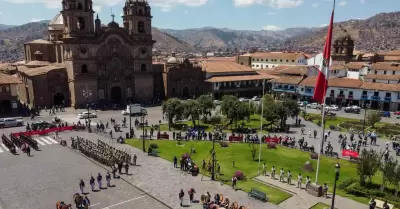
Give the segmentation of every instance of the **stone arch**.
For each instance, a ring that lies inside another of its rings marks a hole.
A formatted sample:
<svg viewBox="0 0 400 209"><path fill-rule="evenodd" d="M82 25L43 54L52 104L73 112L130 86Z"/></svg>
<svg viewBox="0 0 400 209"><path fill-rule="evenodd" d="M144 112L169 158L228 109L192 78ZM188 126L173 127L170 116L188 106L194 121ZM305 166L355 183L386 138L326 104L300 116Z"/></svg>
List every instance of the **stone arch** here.
<svg viewBox="0 0 400 209"><path fill-rule="evenodd" d="M65 97L64 94L57 92L59 93L54 94L53 97L53 104L56 105L64 105L65 101Z"/></svg>
<svg viewBox="0 0 400 209"><path fill-rule="evenodd" d="M78 8L80 10L84 9L83 8L82 3L78 3L77 9Z"/></svg>

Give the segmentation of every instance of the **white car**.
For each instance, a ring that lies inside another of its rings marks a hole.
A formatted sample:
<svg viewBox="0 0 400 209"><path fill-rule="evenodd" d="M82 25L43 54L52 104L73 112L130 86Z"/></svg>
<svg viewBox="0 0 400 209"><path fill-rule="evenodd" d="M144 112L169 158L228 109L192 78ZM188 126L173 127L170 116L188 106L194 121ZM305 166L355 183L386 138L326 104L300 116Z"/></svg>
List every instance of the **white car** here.
<svg viewBox="0 0 400 209"><path fill-rule="evenodd" d="M250 100L246 98L239 98L239 101L242 102L248 102Z"/></svg>
<svg viewBox="0 0 400 209"><path fill-rule="evenodd" d="M317 103L310 103L312 104L308 104L307 107L307 108L314 109L321 109L321 105Z"/></svg>
<svg viewBox="0 0 400 209"><path fill-rule="evenodd" d="M22 118L4 118L0 119L0 128L15 127L19 126L23 126L23 122Z"/></svg>
<svg viewBox="0 0 400 209"><path fill-rule="evenodd" d="M96 113L88 112L81 112L83 113L79 113L78 116L79 119L96 118L97 118L97 117Z"/></svg>
<svg viewBox="0 0 400 209"><path fill-rule="evenodd" d="M254 96L252 99L252 101L260 101L260 98L258 96Z"/></svg>
<svg viewBox="0 0 400 209"><path fill-rule="evenodd" d="M297 101L297 103L299 107L303 107L304 106L304 102L299 101L298 103Z"/></svg>
<svg viewBox="0 0 400 209"><path fill-rule="evenodd" d="M336 105L332 105L330 106L326 106L325 109L331 111L339 111L339 107Z"/></svg>

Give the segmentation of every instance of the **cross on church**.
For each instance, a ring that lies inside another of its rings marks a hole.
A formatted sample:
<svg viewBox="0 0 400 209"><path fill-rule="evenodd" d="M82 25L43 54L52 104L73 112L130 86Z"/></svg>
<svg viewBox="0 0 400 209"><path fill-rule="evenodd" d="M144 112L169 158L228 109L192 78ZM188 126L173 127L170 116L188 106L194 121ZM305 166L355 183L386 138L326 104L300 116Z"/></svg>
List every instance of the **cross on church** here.
<svg viewBox="0 0 400 209"><path fill-rule="evenodd" d="M111 7L111 12L112 22L114 22L115 15L113 14L112 9Z"/></svg>

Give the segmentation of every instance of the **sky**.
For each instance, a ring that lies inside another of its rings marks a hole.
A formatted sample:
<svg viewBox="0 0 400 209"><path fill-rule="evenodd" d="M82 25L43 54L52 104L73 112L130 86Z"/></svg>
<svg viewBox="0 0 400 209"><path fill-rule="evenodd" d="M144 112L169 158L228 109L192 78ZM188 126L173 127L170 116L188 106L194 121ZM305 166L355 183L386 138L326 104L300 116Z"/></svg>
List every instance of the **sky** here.
<svg viewBox="0 0 400 209"><path fill-rule="evenodd" d="M318 27L326 25L329 21L330 14L332 10L333 0L147 0L152 8L153 22L153 26L158 28L179 29L210 27L226 28L248 30L281 30L286 28L299 27ZM19 25L31 22L43 20L51 20L61 9L61 0L0 0L0 24L15 25ZM400 11L400 0L336 0L335 21L342 21L352 19L365 19L378 13ZM103 23L107 23L111 21L111 10L117 16L116 21L121 23L120 15L125 0L93 0L94 10L99 13L99 16Z"/></svg>

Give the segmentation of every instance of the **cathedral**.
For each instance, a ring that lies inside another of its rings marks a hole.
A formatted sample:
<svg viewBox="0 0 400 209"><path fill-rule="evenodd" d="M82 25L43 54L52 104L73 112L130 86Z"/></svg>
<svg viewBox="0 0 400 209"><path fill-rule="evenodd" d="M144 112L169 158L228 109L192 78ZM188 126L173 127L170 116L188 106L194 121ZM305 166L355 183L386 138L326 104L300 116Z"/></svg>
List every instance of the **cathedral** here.
<svg viewBox="0 0 400 209"><path fill-rule="evenodd" d="M106 101L116 104L121 104L131 102L147 102L157 99L154 87L156 82L152 64L152 47L155 42L152 38L151 30L152 22L151 9L146 0L126 0L122 15L123 25L119 26L112 14L112 21L106 25L102 24L98 16L94 19L95 14L92 0L62 0L62 11L53 18L48 26L49 40L37 40L24 44L25 64L18 67L18 76L22 82L17 88L18 96L22 103L33 106L69 105L74 106L81 106L94 101Z"/></svg>

